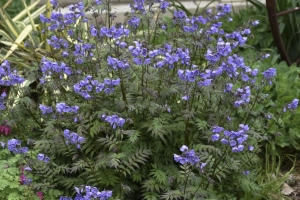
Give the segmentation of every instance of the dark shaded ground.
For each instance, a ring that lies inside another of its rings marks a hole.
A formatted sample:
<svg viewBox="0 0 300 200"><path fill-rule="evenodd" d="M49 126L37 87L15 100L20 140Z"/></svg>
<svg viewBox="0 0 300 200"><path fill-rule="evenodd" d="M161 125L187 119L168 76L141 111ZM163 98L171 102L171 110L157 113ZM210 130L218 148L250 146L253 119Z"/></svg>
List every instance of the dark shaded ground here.
<svg viewBox="0 0 300 200"><path fill-rule="evenodd" d="M290 195L287 195L294 200L300 200L300 161L298 161L294 170L290 176L286 183L294 190Z"/></svg>

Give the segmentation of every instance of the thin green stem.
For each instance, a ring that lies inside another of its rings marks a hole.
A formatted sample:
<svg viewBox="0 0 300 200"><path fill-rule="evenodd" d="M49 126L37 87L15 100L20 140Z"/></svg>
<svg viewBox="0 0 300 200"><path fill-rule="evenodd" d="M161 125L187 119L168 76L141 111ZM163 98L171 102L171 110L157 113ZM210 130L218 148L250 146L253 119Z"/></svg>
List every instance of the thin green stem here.
<svg viewBox="0 0 300 200"><path fill-rule="evenodd" d="M223 159L224 159L228 152L230 148L227 146L227 147L221 158L219 159L215 166L211 177L214 177L216 175L216 171L218 167L218 166ZM207 184L204 188L206 190L207 189L210 183L209 180Z"/></svg>
<svg viewBox="0 0 300 200"><path fill-rule="evenodd" d="M187 186L187 184L191 171L191 169L189 169L188 172L188 174L186 178L185 183L183 194L185 194Z"/></svg>
<svg viewBox="0 0 300 200"><path fill-rule="evenodd" d="M24 107L29 114L39 126L41 129L43 125L42 124L36 117L32 111L30 110L32 109L27 108L26 104L24 103L23 102Z"/></svg>
<svg viewBox="0 0 300 200"><path fill-rule="evenodd" d="M157 27L158 23L157 23L159 18L160 12L161 11L159 11L156 17L155 24L154 32L153 43L155 45L156 36L157 32Z"/></svg>
<svg viewBox="0 0 300 200"><path fill-rule="evenodd" d="M124 83L123 76L121 69L118 69L119 76L121 80L121 89L123 101L124 101L126 105L128 104L126 96L126 91Z"/></svg>
<svg viewBox="0 0 300 200"><path fill-rule="evenodd" d="M249 120L250 113L254 108L255 105L258 100L259 95L261 90L261 88L259 88L258 92L256 94L255 99L250 109L250 110L247 111L246 115L247 116L243 118L246 120L242 120L245 122L242 124L247 124L248 118Z"/></svg>

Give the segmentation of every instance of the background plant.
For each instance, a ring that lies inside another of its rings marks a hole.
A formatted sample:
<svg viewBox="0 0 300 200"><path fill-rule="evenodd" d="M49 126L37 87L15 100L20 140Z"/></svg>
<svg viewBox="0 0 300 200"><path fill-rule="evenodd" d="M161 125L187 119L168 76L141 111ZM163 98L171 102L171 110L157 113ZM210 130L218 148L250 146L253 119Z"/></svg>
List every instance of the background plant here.
<svg viewBox="0 0 300 200"><path fill-rule="evenodd" d="M278 17L279 24L278 24L283 42L285 46L285 48L292 62L296 62L299 58L299 54L297 54L298 50L299 38L299 12L295 12L284 16ZM294 1L289 0L287 1L276 1L277 7L277 13L281 12L298 7L300 2L298 0ZM247 0L247 2L249 2L259 11L265 14L266 10L266 9L265 5L260 2L256 0ZM263 15L266 16L268 15ZM266 25L268 24L267 22Z"/></svg>

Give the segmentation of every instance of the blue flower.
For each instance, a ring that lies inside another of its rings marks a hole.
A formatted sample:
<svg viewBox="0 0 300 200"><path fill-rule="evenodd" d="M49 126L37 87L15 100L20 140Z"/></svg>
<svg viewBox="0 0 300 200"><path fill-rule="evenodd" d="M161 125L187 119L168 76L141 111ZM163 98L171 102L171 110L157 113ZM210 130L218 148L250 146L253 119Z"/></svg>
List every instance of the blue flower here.
<svg viewBox="0 0 300 200"><path fill-rule="evenodd" d="M174 11L174 17L178 19L183 19L187 17L185 12L182 10L178 10L180 11Z"/></svg>
<svg viewBox="0 0 300 200"><path fill-rule="evenodd" d="M109 122L111 127L114 129L116 129L118 127L122 128L125 123L125 119L117 116L118 115L113 115L109 116L103 115L102 117L105 122Z"/></svg>
<svg viewBox="0 0 300 200"><path fill-rule="evenodd" d="M253 146L249 146L248 149L249 151L253 151L254 149L254 147Z"/></svg>
<svg viewBox="0 0 300 200"><path fill-rule="evenodd" d="M222 138L221 141L221 143L225 145L230 143L228 141L228 140L224 138Z"/></svg>
<svg viewBox="0 0 300 200"><path fill-rule="evenodd" d="M46 163L48 163L50 160L50 158L41 153L40 152L37 156L37 159Z"/></svg>
<svg viewBox="0 0 300 200"><path fill-rule="evenodd" d="M64 136L66 140L66 144L68 145L70 143L76 145L76 146L79 150L81 148L81 144L84 142L85 138L81 136L80 137L77 133L69 131L70 130L66 129L64 131Z"/></svg>
<svg viewBox="0 0 300 200"><path fill-rule="evenodd" d="M138 27L140 22L140 18L136 17L137 16L132 16L127 22L129 26L133 27L135 29Z"/></svg>
<svg viewBox="0 0 300 200"><path fill-rule="evenodd" d="M6 60L5 60L1 63L0 68L0 85L5 86L10 86L23 83L25 79L19 76L16 70L12 70L10 67L10 63Z"/></svg>
<svg viewBox="0 0 300 200"><path fill-rule="evenodd" d="M27 148L29 147L21 147L21 141L16 139L12 139L7 141L7 149L15 154L23 154L27 153L29 149ZM4 149L5 146L5 143L1 143L1 145Z"/></svg>
<svg viewBox="0 0 300 200"><path fill-rule="evenodd" d="M50 0L50 3L55 7L59 6L58 5L58 4L57 0Z"/></svg>
<svg viewBox="0 0 300 200"><path fill-rule="evenodd" d="M188 147L185 145L183 145L180 149L181 152L184 152L188 151Z"/></svg>
<svg viewBox="0 0 300 200"><path fill-rule="evenodd" d="M258 73L258 69L253 69L251 73L251 76L256 76Z"/></svg>
<svg viewBox="0 0 300 200"><path fill-rule="evenodd" d="M117 69L123 69L123 70L128 68L130 67L128 62L124 60L124 61L119 60L115 58L113 58L110 56L108 56L107 61L108 66L109 66L116 70Z"/></svg>
<svg viewBox="0 0 300 200"><path fill-rule="evenodd" d="M188 101L190 97L187 95L186 95L182 97L182 100Z"/></svg>
<svg viewBox="0 0 300 200"><path fill-rule="evenodd" d="M218 141L220 137L220 135L218 134L213 134L211 138L212 138L212 141Z"/></svg>
<svg viewBox="0 0 300 200"><path fill-rule="evenodd" d="M225 87L224 93L225 92L231 92L233 85L232 83L227 83Z"/></svg>
<svg viewBox="0 0 300 200"><path fill-rule="evenodd" d="M292 102L287 105L287 108L290 110L295 110L298 106L299 100L298 99L294 99Z"/></svg>
<svg viewBox="0 0 300 200"><path fill-rule="evenodd" d="M246 88L238 88L235 94L235 95L237 98L238 99L234 102L234 106L236 107L240 107L242 105L246 104L250 102L251 91L249 86L244 87Z"/></svg>
<svg viewBox="0 0 300 200"><path fill-rule="evenodd" d="M107 200L111 197L112 197L112 191L105 190L100 192L98 189L99 188L88 186L82 186L80 187L75 187L76 195L77 196L73 199L76 200L88 200L92 199ZM72 200L72 198L70 197L61 196L60 199L61 200Z"/></svg>
<svg viewBox="0 0 300 200"><path fill-rule="evenodd" d="M259 24L259 20L254 20L256 21L252 21L251 23L253 26L257 26Z"/></svg>
<svg viewBox="0 0 300 200"><path fill-rule="evenodd" d="M5 143L4 142L0 142L0 145L3 147L1 148L5 148Z"/></svg>
<svg viewBox="0 0 300 200"><path fill-rule="evenodd" d="M103 3L99 0L95 0L95 2L98 6L99 5Z"/></svg>
<svg viewBox="0 0 300 200"><path fill-rule="evenodd" d="M196 155L194 150L189 150L191 151L187 150L190 149L185 145L183 145L180 149L180 150L182 153L182 155L180 155L174 154L174 159L177 163L178 162L183 165L186 164L195 165L199 163L200 162L200 158L197 156Z"/></svg>
<svg viewBox="0 0 300 200"><path fill-rule="evenodd" d="M48 114L53 112L52 108L41 104L40 103L39 107L42 112L43 115Z"/></svg>
<svg viewBox="0 0 300 200"><path fill-rule="evenodd" d="M98 32L96 28L93 26L90 27L90 32L92 36L97 36Z"/></svg>
<svg viewBox="0 0 300 200"><path fill-rule="evenodd" d="M167 8L171 5L166 1L162 1L159 6L159 7L163 13L165 13Z"/></svg>
<svg viewBox="0 0 300 200"><path fill-rule="evenodd" d="M135 2L130 4L132 14L133 13L136 13L134 12L145 14L146 12L144 5L145 1L146 0L135 0L133 1Z"/></svg>
<svg viewBox="0 0 300 200"><path fill-rule="evenodd" d="M214 126L212 132L215 133L219 133L225 130L223 129L225 128L218 126Z"/></svg>
<svg viewBox="0 0 300 200"><path fill-rule="evenodd" d="M37 156L38 160L43 161L45 156L43 155L45 154L38 154Z"/></svg>
<svg viewBox="0 0 300 200"><path fill-rule="evenodd" d="M265 79L270 82L269 83L271 86L272 83L272 79L275 77L276 73L276 69L274 68L269 68L269 69L263 72L262 74L263 74Z"/></svg>

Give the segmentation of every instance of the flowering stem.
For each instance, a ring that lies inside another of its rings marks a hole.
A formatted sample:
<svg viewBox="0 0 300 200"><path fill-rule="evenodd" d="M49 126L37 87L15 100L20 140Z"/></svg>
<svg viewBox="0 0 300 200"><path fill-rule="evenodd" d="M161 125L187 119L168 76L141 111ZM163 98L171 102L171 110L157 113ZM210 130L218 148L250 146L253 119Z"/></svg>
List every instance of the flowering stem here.
<svg viewBox="0 0 300 200"><path fill-rule="evenodd" d="M108 28L111 28L110 13L111 11L110 4L110 0L107 0L107 7L108 13L107 11L108 23Z"/></svg>
<svg viewBox="0 0 300 200"><path fill-rule="evenodd" d="M243 125L244 124L247 124L248 118L249 120L250 113L254 108L255 105L258 100L259 95L261 90L261 88L259 88L258 92L256 94L255 100L254 101L250 109L250 111L249 109L247 113L246 114L246 119L242 121L244 121Z"/></svg>
<svg viewBox="0 0 300 200"><path fill-rule="evenodd" d="M160 13L159 11L156 17L155 24L154 32L153 43L155 45L156 34L157 32L157 28L158 22L157 24L159 17Z"/></svg>
<svg viewBox="0 0 300 200"><path fill-rule="evenodd" d="M145 100L144 89L144 80L145 68L143 64L142 66L142 73L141 82L142 94L143 102Z"/></svg>
<svg viewBox="0 0 300 200"><path fill-rule="evenodd" d="M24 107L30 115L39 126L41 129L42 127L42 123L38 121L38 119L36 117L29 108L27 108L26 104L23 102Z"/></svg>
<svg viewBox="0 0 300 200"><path fill-rule="evenodd" d="M188 174L186 178L185 183L183 194L185 194L188 180L191 172L191 169L189 169L188 172Z"/></svg>
<svg viewBox="0 0 300 200"><path fill-rule="evenodd" d="M123 77L122 72L120 69L118 71L120 79L121 79L121 89L123 100L127 106L128 103L127 102L126 93L124 85Z"/></svg>
<svg viewBox="0 0 300 200"><path fill-rule="evenodd" d="M192 193L191 199L193 199L195 195L198 191L202 185L203 184L199 184L199 186L193 194ZM209 184L209 181L208 182Z"/></svg>
<svg viewBox="0 0 300 200"><path fill-rule="evenodd" d="M272 127L272 126L275 122L274 118L273 120L269 126L268 127L268 128ZM283 109L279 114L278 120L281 116L282 116L284 112L283 113Z"/></svg>
<svg viewBox="0 0 300 200"><path fill-rule="evenodd" d="M218 167L218 166L220 163L224 158L227 154L230 148L228 147L227 147L221 158L219 160L215 165L215 167L213 171L212 176L213 177L217 174L216 171L216 170ZM208 182L204 189L206 190L208 187L210 183L209 180Z"/></svg>
<svg viewBox="0 0 300 200"><path fill-rule="evenodd" d="M94 167L92 167L92 166L89 159L88 158L82 150L80 148L80 152L82 153L84 161L87 163L92 172L95 179L98 184L99 182L99 181L96 175Z"/></svg>

